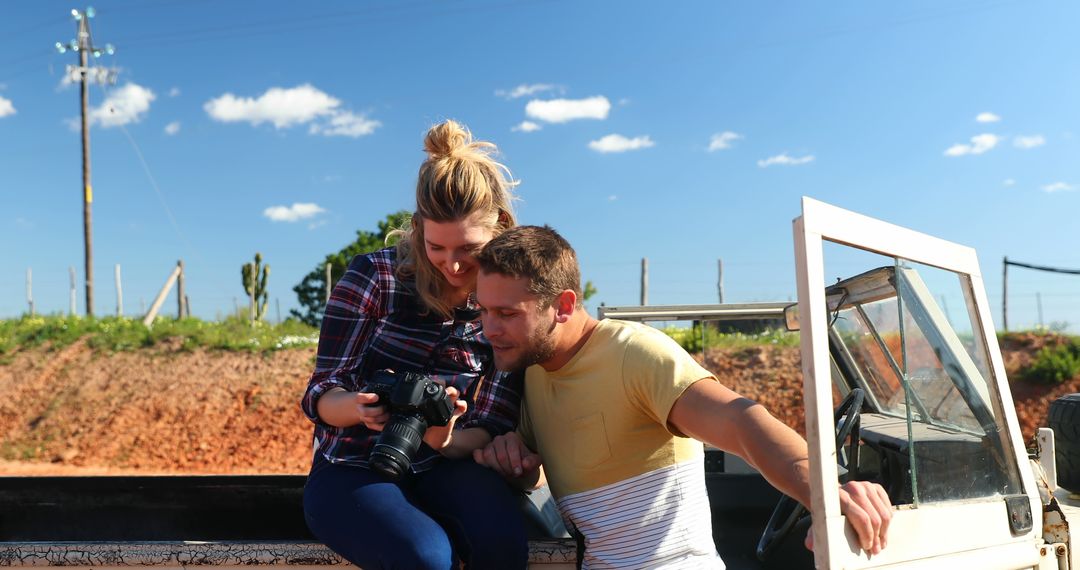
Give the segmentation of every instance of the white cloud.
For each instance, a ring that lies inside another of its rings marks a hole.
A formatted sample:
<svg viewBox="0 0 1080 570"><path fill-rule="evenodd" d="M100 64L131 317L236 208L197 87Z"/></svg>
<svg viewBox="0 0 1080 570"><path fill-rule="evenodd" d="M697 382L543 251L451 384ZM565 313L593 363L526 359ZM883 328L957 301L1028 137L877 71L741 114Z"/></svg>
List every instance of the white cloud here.
<svg viewBox="0 0 1080 570"><path fill-rule="evenodd" d="M1003 180L1002 184L1007 187L1014 186L1016 183L1015 179L1010 178L1008 179Z"/></svg>
<svg viewBox="0 0 1080 570"><path fill-rule="evenodd" d="M166 134L171 136L176 134L180 131L181 125L179 121L173 121L168 124L164 127L164 131Z"/></svg>
<svg viewBox="0 0 1080 570"><path fill-rule="evenodd" d="M170 97L176 97L180 95L181 94L181 90L177 87L173 87L169 90L168 95Z"/></svg>
<svg viewBox="0 0 1080 570"><path fill-rule="evenodd" d="M762 160L758 160L757 163L760 168L765 168L776 165L793 166L807 164L815 160L815 155L807 155L800 157L791 157L786 152Z"/></svg>
<svg viewBox="0 0 1080 570"><path fill-rule="evenodd" d="M279 129L310 123L309 133L327 136L346 136L354 138L370 134L382 124L378 121L368 118L364 115L341 109L341 101L309 84L291 88L272 87L257 98L240 97L227 93L204 104L204 109L211 118L223 122L247 122L254 126L269 122ZM314 123L320 119L327 119L322 123Z"/></svg>
<svg viewBox="0 0 1080 570"><path fill-rule="evenodd" d="M36 225L35 223L31 221L21 217L16 217L15 221L16 228L29 230L35 229Z"/></svg>
<svg viewBox="0 0 1080 570"><path fill-rule="evenodd" d="M90 125L98 124L106 128L120 126L140 121L149 110L151 102L156 99L155 94L149 89L133 83L129 83L117 89L110 91L101 105L90 110L87 118Z"/></svg>
<svg viewBox="0 0 1080 570"><path fill-rule="evenodd" d="M1052 193L1064 191L1071 191L1075 189L1072 185L1060 181L1042 186L1042 190L1048 193Z"/></svg>
<svg viewBox="0 0 1080 570"><path fill-rule="evenodd" d="M380 121L369 119L361 114L356 114L350 111L335 111L328 122L323 124L313 124L309 129L310 134L321 134L325 136L346 136L354 138L371 134L381 125Z"/></svg>
<svg viewBox="0 0 1080 570"><path fill-rule="evenodd" d="M958 143L948 148L943 154L953 157L967 155L977 155L982 154L994 148L1000 142L1001 138L995 134L986 133L970 137L971 144L964 144Z"/></svg>
<svg viewBox="0 0 1080 570"><path fill-rule="evenodd" d="M13 105L12 101L9 100L3 97L0 97L0 118L16 114L16 110Z"/></svg>
<svg viewBox="0 0 1080 570"><path fill-rule="evenodd" d="M713 134L710 140L710 143L707 149L709 152L713 152L717 150L722 150L731 148L733 142L743 138L743 136L737 133L730 131L725 131L725 132Z"/></svg>
<svg viewBox="0 0 1080 570"><path fill-rule="evenodd" d="M611 107L609 100L603 96L594 96L589 98L574 100L568 99L532 100L527 103L525 111L528 117L551 123L562 123L579 119L606 119Z"/></svg>
<svg viewBox="0 0 1080 570"><path fill-rule="evenodd" d="M277 222L295 222L304 219L308 219L326 211L326 210L314 203L295 203L291 206L275 206L269 207L264 210L263 215L272 221Z"/></svg>
<svg viewBox="0 0 1080 570"><path fill-rule="evenodd" d="M292 88L272 87L257 98L246 98L227 93L204 104L204 109L211 118L223 122L248 122L256 126L268 121L279 129L310 122L319 117L330 115L340 104L339 100L308 84Z"/></svg>
<svg viewBox="0 0 1080 570"><path fill-rule="evenodd" d="M556 91L563 92L563 89L558 86L551 84L539 84L521 84L511 90L499 89L494 92L496 96L508 99L515 99L549 91Z"/></svg>
<svg viewBox="0 0 1080 570"><path fill-rule="evenodd" d="M618 199L617 195L609 195L608 197L608 201L615 201Z"/></svg>
<svg viewBox="0 0 1080 570"><path fill-rule="evenodd" d="M1019 136L1015 137L1013 142L1015 147L1023 149L1030 149L1044 145L1046 141L1042 135L1033 135L1029 136Z"/></svg>
<svg viewBox="0 0 1080 570"><path fill-rule="evenodd" d="M521 123L511 128L511 130L515 132L523 132L528 133L543 129L540 125L534 122L530 121L522 121Z"/></svg>
<svg viewBox="0 0 1080 570"><path fill-rule="evenodd" d="M999 122L1001 119L1001 117L993 113L989 112L982 112L976 116L976 121L980 123L990 123Z"/></svg>
<svg viewBox="0 0 1080 570"><path fill-rule="evenodd" d="M631 139L619 134L609 134L597 140L591 141L588 144L589 148L600 153L618 153L652 147L655 145L648 135L635 137Z"/></svg>

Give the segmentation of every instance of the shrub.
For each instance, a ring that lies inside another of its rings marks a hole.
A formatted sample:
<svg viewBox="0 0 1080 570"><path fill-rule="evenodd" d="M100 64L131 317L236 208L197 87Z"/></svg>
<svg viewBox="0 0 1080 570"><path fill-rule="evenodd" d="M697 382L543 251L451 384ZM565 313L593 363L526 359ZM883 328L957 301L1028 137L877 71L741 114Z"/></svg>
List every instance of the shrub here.
<svg viewBox="0 0 1080 570"><path fill-rule="evenodd" d="M1075 340L1065 344L1044 347L1038 352L1028 368L1022 373L1025 379L1030 381L1048 384L1060 384L1070 380L1080 373L1080 346Z"/></svg>

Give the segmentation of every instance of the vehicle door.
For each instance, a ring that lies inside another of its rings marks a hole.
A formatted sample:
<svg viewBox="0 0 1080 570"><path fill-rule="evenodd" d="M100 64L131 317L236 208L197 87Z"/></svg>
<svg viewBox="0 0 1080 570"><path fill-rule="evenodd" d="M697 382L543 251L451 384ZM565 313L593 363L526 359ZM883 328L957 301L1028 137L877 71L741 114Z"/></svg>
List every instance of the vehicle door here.
<svg viewBox="0 0 1080 570"><path fill-rule="evenodd" d="M1028 464L991 317L975 250L806 198L802 200L802 215L793 220L808 444L810 448L815 565L820 569L907 568L1020 568L1038 565L1041 529L1039 496ZM862 451L854 467L856 478L881 481L895 504L886 550L872 557L862 550L840 511L836 441L833 420L834 395L847 390L835 390L830 379L840 357L849 360L839 368L853 369L851 383L867 390L867 413L862 424ZM857 281L837 282L838 278L866 273L883 284L882 291L858 290Z"/></svg>

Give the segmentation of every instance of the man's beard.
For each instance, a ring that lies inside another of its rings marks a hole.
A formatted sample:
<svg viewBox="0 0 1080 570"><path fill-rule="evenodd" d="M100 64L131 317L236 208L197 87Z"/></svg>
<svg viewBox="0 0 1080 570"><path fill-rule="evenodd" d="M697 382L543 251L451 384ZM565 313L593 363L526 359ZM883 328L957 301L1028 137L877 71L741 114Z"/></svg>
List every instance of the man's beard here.
<svg viewBox="0 0 1080 570"><path fill-rule="evenodd" d="M556 323L552 322L545 327L544 323L538 323L537 327L528 335L523 354L510 365L504 369L508 370L520 370L546 361L552 358L557 350L553 332Z"/></svg>

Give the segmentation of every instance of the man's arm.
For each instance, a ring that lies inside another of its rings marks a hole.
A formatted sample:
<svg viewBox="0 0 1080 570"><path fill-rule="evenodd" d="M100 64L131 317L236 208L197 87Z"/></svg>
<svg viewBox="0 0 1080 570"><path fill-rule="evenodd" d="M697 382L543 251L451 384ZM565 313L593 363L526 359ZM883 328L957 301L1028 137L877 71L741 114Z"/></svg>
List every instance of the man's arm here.
<svg viewBox="0 0 1080 570"><path fill-rule="evenodd" d="M806 442L793 430L775 418L763 407L711 379L703 379L694 383L677 399L668 416L668 425L677 433L681 433L740 456L757 469L775 487L804 505L810 505L809 454ZM858 535L864 550L876 554L884 547L887 530L892 511L888 498L881 486L861 480L844 484L840 491L841 510Z"/></svg>

